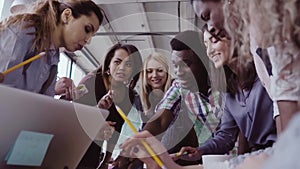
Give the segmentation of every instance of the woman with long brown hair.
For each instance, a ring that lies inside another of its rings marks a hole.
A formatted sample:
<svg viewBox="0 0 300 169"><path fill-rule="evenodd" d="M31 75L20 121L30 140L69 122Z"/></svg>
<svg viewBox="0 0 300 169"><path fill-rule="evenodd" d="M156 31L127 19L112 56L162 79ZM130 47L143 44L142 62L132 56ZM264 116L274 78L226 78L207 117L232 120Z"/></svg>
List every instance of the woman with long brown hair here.
<svg viewBox="0 0 300 169"><path fill-rule="evenodd" d="M139 96L134 89L139 78L139 74L142 68L142 58L140 52L134 45L118 43L111 47L105 57L102 65L92 73L88 74L80 83L85 85L89 92L78 100L74 100L77 102L83 103L91 105L96 105L100 108L109 110L109 115L106 120L115 123L111 125L116 129L107 143L107 149L105 155L99 167L101 168L108 168L112 153L118 140L124 121L117 111L116 106L120 107L127 116L131 111L135 111L132 113L141 113L142 110ZM103 142L97 143L93 142L90 146L80 163L78 167L83 168L87 167L96 168L99 164L100 155L102 150L101 147Z"/></svg>
<svg viewBox="0 0 300 169"><path fill-rule="evenodd" d="M45 56L27 65L23 68L14 71L8 74L4 77L2 73L0 79L5 84L14 87L38 93L42 93L47 95L54 96L55 79L57 71L57 65L59 61L59 48L62 47L71 52L82 49L82 47L88 43L99 28L103 20L103 16L99 7L93 1L89 0L76 1L70 0L62 2L55 0L42 0L35 3L31 11L24 13L14 15L0 22L0 72L2 72L42 52L45 52Z"/></svg>

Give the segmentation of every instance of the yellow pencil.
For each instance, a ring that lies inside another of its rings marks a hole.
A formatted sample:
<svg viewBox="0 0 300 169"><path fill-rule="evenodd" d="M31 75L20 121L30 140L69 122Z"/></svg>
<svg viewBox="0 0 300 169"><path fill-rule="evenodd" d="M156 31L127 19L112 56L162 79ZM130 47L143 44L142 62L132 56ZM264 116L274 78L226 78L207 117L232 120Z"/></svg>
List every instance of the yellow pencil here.
<svg viewBox="0 0 300 169"><path fill-rule="evenodd" d="M178 157L183 155L187 155L189 153L186 151L182 154L179 152L175 153L175 156Z"/></svg>
<svg viewBox="0 0 300 169"><path fill-rule="evenodd" d="M35 60L40 58L41 56L45 55L45 52L42 52L37 55L34 55L36 56L30 58L19 64L14 66L3 72L4 75L6 75L11 72L29 63Z"/></svg>
<svg viewBox="0 0 300 169"><path fill-rule="evenodd" d="M155 153L151 147L150 147L146 141L142 141L142 143L148 152L160 167L164 168L163 162L160 159ZM117 106L116 107L116 108L118 112L124 120L130 127L133 131L134 133L138 133L138 131L134 126L132 123L121 109Z"/></svg>

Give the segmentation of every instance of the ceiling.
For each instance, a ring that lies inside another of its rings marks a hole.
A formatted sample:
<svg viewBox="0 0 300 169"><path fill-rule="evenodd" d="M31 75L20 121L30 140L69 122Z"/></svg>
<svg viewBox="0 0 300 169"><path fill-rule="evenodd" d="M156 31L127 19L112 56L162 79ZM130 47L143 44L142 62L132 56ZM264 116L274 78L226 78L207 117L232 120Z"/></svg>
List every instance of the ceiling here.
<svg viewBox="0 0 300 169"><path fill-rule="evenodd" d="M147 57L151 52L155 51L164 53L166 55L170 55L170 47L169 43L171 38L172 38L178 33L185 30L195 30L197 26L201 25L200 21L196 18L189 0L93 0L98 6L102 8L106 16L99 30L93 38L90 44L86 45L81 51L77 51L73 53L67 53L86 73L91 71L98 67L106 53L112 45L118 42L126 43L135 45L140 50L143 58ZM10 15L10 11L9 10L13 0L5 0L3 3L2 19Z"/></svg>
<svg viewBox="0 0 300 169"><path fill-rule="evenodd" d="M147 57L152 51L161 52L169 56L170 52L170 47L169 43L171 38L172 38L178 33L185 30L196 30L195 26L200 24L197 18L196 18L189 0L92 0L100 7L104 10L106 17L100 29L90 43L80 51L75 52L76 56L74 57L78 65L84 69L87 72L94 70L101 62L102 57L104 56L112 45L118 42L126 43L135 45L141 52L143 58Z"/></svg>

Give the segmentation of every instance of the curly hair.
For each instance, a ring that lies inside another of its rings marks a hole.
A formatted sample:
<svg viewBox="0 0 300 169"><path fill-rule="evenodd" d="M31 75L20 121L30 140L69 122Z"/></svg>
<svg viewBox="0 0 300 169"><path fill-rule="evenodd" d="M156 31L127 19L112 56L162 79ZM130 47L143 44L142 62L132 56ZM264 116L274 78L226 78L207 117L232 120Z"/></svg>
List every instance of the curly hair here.
<svg viewBox="0 0 300 169"><path fill-rule="evenodd" d="M257 11L255 11L256 16L255 22L257 22L263 35L262 42L260 42L263 46L278 45L278 50L282 50L280 47L282 42L286 41L293 42L300 49L300 14L298 10L300 9L300 0L286 0L282 1L278 0L255 0L251 1L245 0L231 0L231 3L225 2L224 7L225 27L229 34L233 39L236 47L241 47L240 51L242 56L246 56L250 49L250 37L249 33L250 21L250 6ZM245 57L241 57L241 58L245 59Z"/></svg>

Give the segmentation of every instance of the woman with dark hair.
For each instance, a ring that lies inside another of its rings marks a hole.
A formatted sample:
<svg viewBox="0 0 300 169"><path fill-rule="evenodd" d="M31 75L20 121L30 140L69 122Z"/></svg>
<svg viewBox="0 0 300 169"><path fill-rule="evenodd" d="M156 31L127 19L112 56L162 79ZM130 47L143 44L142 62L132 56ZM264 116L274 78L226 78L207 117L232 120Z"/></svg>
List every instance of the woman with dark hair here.
<svg viewBox="0 0 300 169"><path fill-rule="evenodd" d="M114 122L113 126L116 132L113 133L112 138L108 141L106 154L101 164L100 168L107 168L109 160L111 159L112 152L118 140L124 121L117 111L115 106L119 107L124 111L126 115L131 111L138 111L142 110L139 97L134 88L139 78L139 73L142 69L142 60L141 55L136 47L132 45L118 43L111 48L105 57L103 64L93 73L86 76L79 84L85 84L89 92L89 93L78 100L75 101L92 105L96 105L100 108L109 110L109 115L107 121ZM98 166L101 152L101 147L94 142L93 142L80 163L79 167L91 167L95 168Z"/></svg>
<svg viewBox="0 0 300 169"><path fill-rule="evenodd" d="M207 54L209 58L214 64L216 68L224 67L225 69L227 84L228 88L226 98L225 107L221 122L220 128L216 133L214 137L198 148L187 147L182 149L181 152L187 151L190 152L189 159L193 159L195 160L200 159L203 154L225 154L233 148L240 130L248 142L249 146L248 152L250 152L272 146L276 139L276 129L275 122L273 119L273 104L271 99L259 80L256 73L253 61L238 59L235 50L231 51L231 40L226 37L217 37L211 34L206 28L204 31L204 42L207 48Z"/></svg>
<svg viewBox="0 0 300 169"><path fill-rule="evenodd" d="M31 12L14 15L0 22L0 72L4 72L8 69L42 52L45 52L45 56L26 65L24 68L16 70L4 76L0 73L0 81L7 85L34 92L53 96L61 93L55 93L54 89L57 70L57 65L59 61L59 48L63 47L67 50L72 52L80 49L89 42L103 21L103 16L99 7L92 0L72 1L66 1L62 3L56 0L43 0L35 3Z"/></svg>

